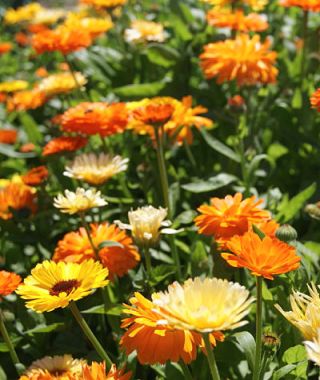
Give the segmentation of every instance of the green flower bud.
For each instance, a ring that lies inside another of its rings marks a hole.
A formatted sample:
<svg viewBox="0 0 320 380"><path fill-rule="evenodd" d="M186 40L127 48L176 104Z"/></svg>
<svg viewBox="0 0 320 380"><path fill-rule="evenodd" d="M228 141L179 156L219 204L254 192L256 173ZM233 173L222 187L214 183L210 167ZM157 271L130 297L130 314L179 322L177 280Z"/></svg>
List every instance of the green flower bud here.
<svg viewBox="0 0 320 380"><path fill-rule="evenodd" d="M288 243L297 239L298 235L297 232L292 226L288 224L284 224L277 229L275 234L278 239L284 242Z"/></svg>

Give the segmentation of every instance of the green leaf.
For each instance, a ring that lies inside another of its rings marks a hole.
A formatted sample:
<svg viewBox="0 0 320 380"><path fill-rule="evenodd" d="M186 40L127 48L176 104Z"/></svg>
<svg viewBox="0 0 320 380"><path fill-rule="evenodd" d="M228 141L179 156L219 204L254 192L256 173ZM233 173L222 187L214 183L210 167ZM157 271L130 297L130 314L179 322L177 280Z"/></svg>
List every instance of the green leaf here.
<svg viewBox="0 0 320 380"><path fill-rule="evenodd" d="M98 245L97 249L100 250L103 248L108 247L108 248L111 247L115 247L124 248L124 246L120 243L116 241L108 240L109 241L105 240L107 241L103 241Z"/></svg>
<svg viewBox="0 0 320 380"><path fill-rule="evenodd" d="M156 285L162 281L167 277L175 273L175 267L171 265L162 264L164 265L159 265L155 266L152 270L152 273L151 285Z"/></svg>
<svg viewBox="0 0 320 380"><path fill-rule="evenodd" d="M230 148L214 137L209 134L205 129L201 129L200 131L204 139L209 146L216 151L234 161L240 163L240 156Z"/></svg>
<svg viewBox="0 0 320 380"><path fill-rule="evenodd" d="M179 58L179 52L175 49L171 47L165 45L159 44L150 44L147 48L145 52L149 60L155 64L165 67L169 67L173 65L174 65Z"/></svg>
<svg viewBox="0 0 320 380"><path fill-rule="evenodd" d="M244 331L245 332L239 332L234 334L235 340L236 338L238 348L244 353L248 362L250 368L251 368L252 371L254 367L255 353L256 346L254 337L248 332Z"/></svg>
<svg viewBox="0 0 320 380"><path fill-rule="evenodd" d="M278 370L274 372L272 379L273 380L278 380L282 378L291 372L293 372L291 371L297 367L293 364L288 364Z"/></svg>
<svg viewBox="0 0 320 380"><path fill-rule="evenodd" d="M166 83L162 82L151 82L153 83L137 84L133 84L120 87L114 89L113 92L117 95L123 98L127 99L131 98L148 97L152 97L158 95L162 89L166 86Z"/></svg>
<svg viewBox="0 0 320 380"><path fill-rule="evenodd" d="M106 310L105 309L105 305L97 305L81 312L81 313L88 314L105 314L109 315L118 316L122 314L123 310L123 306L121 305L117 305L113 307Z"/></svg>
<svg viewBox="0 0 320 380"><path fill-rule="evenodd" d="M262 296L265 301L273 301L273 296L269 289L268 288L265 282L263 280L262 285Z"/></svg>
<svg viewBox="0 0 320 380"><path fill-rule="evenodd" d="M275 161L289 152L288 148L283 145L279 143L274 143L270 145L267 152L268 156L272 158Z"/></svg>
<svg viewBox="0 0 320 380"><path fill-rule="evenodd" d="M34 152L27 153L23 153L15 151L13 147L9 145L0 143L0 154L2 154L8 157L13 158L28 158L37 156L38 155Z"/></svg>
<svg viewBox="0 0 320 380"><path fill-rule="evenodd" d="M23 112L19 114L20 121L22 124L28 137L29 141L35 144L40 143L43 141L43 136L40 130L39 131L39 127L33 118L28 114Z"/></svg>
<svg viewBox="0 0 320 380"><path fill-rule="evenodd" d="M9 352L9 350L5 342L0 342L0 352ZM16 337L12 338L11 336L11 341L14 346L16 346L22 339L22 337Z"/></svg>
<svg viewBox="0 0 320 380"><path fill-rule="evenodd" d="M65 325L63 324L65 323L54 323L49 325L41 324L34 328L29 330L25 331L26 334L30 334L31 335L37 333L48 333L56 330Z"/></svg>
<svg viewBox="0 0 320 380"><path fill-rule="evenodd" d="M292 364L301 362L307 359L307 356L306 351L303 345L297 345L287 349L284 353L282 359L286 364Z"/></svg>
<svg viewBox="0 0 320 380"><path fill-rule="evenodd" d="M217 189L228 185L233 182L237 180L237 177L233 175L225 173L221 173L214 177L211 177L207 180L197 180L191 183L186 184L181 186L183 189L194 193L200 193L212 191Z"/></svg>
<svg viewBox="0 0 320 380"><path fill-rule="evenodd" d="M0 365L0 380L7 380L7 377L2 367Z"/></svg>

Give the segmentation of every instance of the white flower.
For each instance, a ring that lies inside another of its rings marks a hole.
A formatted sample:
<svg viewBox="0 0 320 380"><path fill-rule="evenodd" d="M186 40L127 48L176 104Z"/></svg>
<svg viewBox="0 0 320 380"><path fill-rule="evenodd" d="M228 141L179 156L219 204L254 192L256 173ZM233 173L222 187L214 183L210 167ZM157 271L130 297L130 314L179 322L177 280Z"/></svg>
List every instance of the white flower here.
<svg viewBox="0 0 320 380"><path fill-rule="evenodd" d="M147 42L162 42L166 39L166 35L164 31L163 26L159 23L143 20L134 20L131 24L131 28L125 29L125 40L130 43Z"/></svg>
<svg viewBox="0 0 320 380"><path fill-rule="evenodd" d="M312 341L304 341L304 343L307 353L308 359L312 361L317 365L320 366L320 329L318 329L317 336L314 337Z"/></svg>

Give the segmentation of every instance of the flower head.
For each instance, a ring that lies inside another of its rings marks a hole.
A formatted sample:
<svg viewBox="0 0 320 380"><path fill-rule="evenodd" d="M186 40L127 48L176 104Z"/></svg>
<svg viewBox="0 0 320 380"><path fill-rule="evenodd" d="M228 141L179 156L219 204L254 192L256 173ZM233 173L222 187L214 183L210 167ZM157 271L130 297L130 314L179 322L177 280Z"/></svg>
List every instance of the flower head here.
<svg viewBox="0 0 320 380"><path fill-rule="evenodd" d="M88 102L78 104L77 106L71 108L64 113L62 117L62 126L64 131L81 133L87 135L91 135L98 134L102 136L108 136L114 134L123 132L127 124L128 118L126 106L124 103L118 103L112 104L97 102L90 103Z"/></svg>
<svg viewBox="0 0 320 380"><path fill-rule="evenodd" d="M47 356L41 359L34 361L31 365L26 371L18 380L80 380L80 376L82 373L82 369L86 362L85 360L73 359L71 355L64 355L60 356Z"/></svg>
<svg viewBox="0 0 320 380"><path fill-rule="evenodd" d="M128 0L80 0L81 3L94 6L100 8L115 8L113 7L123 6L126 2Z"/></svg>
<svg viewBox="0 0 320 380"><path fill-rule="evenodd" d="M269 39L262 43L259 35L255 35L251 38L248 34L240 34L234 39L229 39L222 42L211 43L204 46L204 51L200 56L202 69L207 79L217 77L218 84L228 81L236 80L238 86L271 83L275 83L278 72L277 68L274 66L277 54L269 49L271 43Z"/></svg>
<svg viewBox="0 0 320 380"><path fill-rule="evenodd" d="M17 139L18 134L17 130L11 129L0 129L0 143L5 144L15 144Z"/></svg>
<svg viewBox="0 0 320 380"><path fill-rule="evenodd" d="M127 42L141 43L148 42L164 42L165 36L164 30L162 24L150 21L142 20L134 20L131 24L130 28L125 30L125 38Z"/></svg>
<svg viewBox="0 0 320 380"><path fill-rule="evenodd" d="M90 294L94 289L106 286L110 282L106 279L108 275L108 270L99 263L92 260L88 260L81 263L71 263L48 261L48 260L39 264L32 270L30 275L25 279L23 284L19 286L16 292L24 299L27 300L26 305L29 308L39 313L50 311L68 306L70 302L78 300Z"/></svg>
<svg viewBox="0 0 320 380"><path fill-rule="evenodd" d="M0 54L4 54L12 50L13 46L11 43L7 42L4 42L0 43Z"/></svg>
<svg viewBox="0 0 320 380"><path fill-rule="evenodd" d="M82 373L83 379L81 380L130 380L131 376L131 371L126 373L125 373L124 369L118 370L114 364L111 367L111 368L107 375L106 372L105 363L101 363L93 362L92 363L89 367L89 365L84 365L83 370L83 375Z"/></svg>
<svg viewBox="0 0 320 380"><path fill-rule="evenodd" d="M48 169L44 166L43 165L34 168L30 170L21 177L24 184L30 186L37 186L41 184L48 178L48 173L49 175Z"/></svg>
<svg viewBox="0 0 320 380"><path fill-rule="evenodd" d="M79 72L74 73L74 77L71 73L65 72L59 73L51 75L41 80L38 85L38 89L46 94L47 97L51 97L58 94L66 94L77 88L84 86L87 82L85 77Z"/></svg>
<svg viewBox="0 0 320 380"><path fill-rule="evenodd" d="M55 23L66 16L67 12L63 9L56 8L47 9L49 8L43 8L39 10L31 20L34 25L50 25Z"/></svg>
<svg viewBox="0 0 320 380"><path fill-rule="evenodd" d="M274 275L282 274L297 269L300 265L300 258L296 253L295 248L277 239L266 236L262 239L252 231L250 231L241 236L233 236L226 245L227 247L232 253L222 253L222 257L227 261L229 265L240 268L243 267L249 269L254 276L263 276L263 277L272 280Z"/></svg>
<svg viewBox="0 0 320 380"><path fill-rule="evenodd" d="M309 295L296 291L295 291L290 295L290 299L291 311L285 311L277 304L275 306L289 322L295 326L301 333L306 340L311 340L317 336L318 330L320 327L320 297L319 292L316 286L312 282L311 285L308 285Z"/></svg>
<svg viewBox="0 0 320 380"><path fill-rule="evenodd" d="M4 19L5 23L10 24L16 24L21 22L28 21L32 20L36 14L38 12L44 8L39 4L40 3L34 2L23 6L22 6L16 9L9 8L5 13L4 15Z"/></svg>
<svg viewBox="0 0 320 380"><path fill-rule="evenodd" d="M54 200L54 206L62 211L60 212L66 213L71 215L79 212L83 212L89 209L97 207L102 207L108 204L101 196L101 192L94 189L90 189L86 190L82 188L77 188L75 192L65 190L64 194L59 194Z"/></svg>
<svg viewBox="0 0 320 380"><path fill-rule="evenodd" d="M80 149L86 145L88 141L86 138L78 136L73 137L69 136L62 136L53 139L47 143L45 147L43 149L42 156L46 156L63 152L71 152Z"/></svg>
<svg viewBox="0 0 320 380"><path fill-rule="evenodd" d="M71 165L67 166L64 175L69 177L78 179L88 183L92 185L100 185L104 183L117 174L127 169L128 159L124 159L120 156L113 156L102 153L96 156L93 152L88 154L83 154L75 158Z"/></svg>
<svg viewBox="0 0 320 380"><path fill-rule="evenodd" d="M22 111L39 108L48 100L46 94L38 88L34 88L34 89L16 92L8 100L7 104L7 108L9 112L16 111L14 110Z"/></svg>
<svg viewBox="0 0 320 380"><path fill-rule="evenodd" d="M19 285L21 281L21 277L18 275L14 273L3 270L1 270L0 273L0 296L6 296L12 293Z"/></svg>
<svg viewBox="0 0 320 380"><path fill-rule="evenodd" d="M196 277L198 278L186 280L182 286L176 282L169 286L167 291L152 294L153 303L159 306L163 320L170 325L174 326L179 329L193 330L204 333L204 332L221 331L237 328L247 323L241 319L249 313L249 307L254 299L249 296L249 291L244 287L239 284L216 278L204 278Z"/></svg>
<svg viewBox="0 0 320 380"><path fill-rule="evenodd" d="M87 17L81 18L72 15L68 17L69 18L65 21L65 25L69 26L82 28L84 30L92 37L90 38L95 38L111 29L113 25L111 18L107 17L102 18L92 17Z"/></svg>
<svg viewBox="0 0 320 380"><path fill-rule="evenodd" d="M13 92L24 90L29 86L29 83L25 81L21 80L12 80L14 81L1 82L0 85L0 92L10 93Z"/></svg>
<svg viewBox="0 0 320 380"><path fill-rule="evenodd" d="M280 3L282 6L289 7L298 7L304 10L305 11L320 12L320 5L318 0L281 0Z"/></svg>
<svg viewBox="0 0 320 380"><path fill-rule="evenodd" d="M111 280L116 276L120 277L126 274L137 265L140 260L140 256L136 248L133 244L131 237L127 236L125 232L121 230L114 224L102 223L104 224L91 224L90 229L90 235L93 242L94 246L98 248L100 244L107 241L118 243L118 244L107 246L99 249L98 253L99 259L103 266L107 267L109 271L109 276ZM67 233L59 242L54 252L53 259L55 261L75 262L79 263L83 261L91 258L95 259L95 253L89 240L87 233L83 227L77 231Z"/></svg>
<svg viewBox="0 0 320 380"><path fill-rule="evenodd" d="M247 5L253 9L255 11L259 11L263 9L266 5L268 3L267 0L242 0L239 2L243 5ZM230 6L234 5L233 0L202 0L202 1L210 4L216 8L218 10L223 10L225 6Z"/></svg>
<svg viewBox="0 0 320 380"><path fill-rule="evenodd" d="M320 329L318 329L317 335L313 337L312 341L304 341L304 343L307 353L308 359L312 361L318 366L320 366Z"/></svg>
<svg viewBox="0 0 320 380"><path fill-rule="evenodd" d="M312 108L315 108L319 113L320 111L320 88L318 88L311 96L310 101Z"/></svg>

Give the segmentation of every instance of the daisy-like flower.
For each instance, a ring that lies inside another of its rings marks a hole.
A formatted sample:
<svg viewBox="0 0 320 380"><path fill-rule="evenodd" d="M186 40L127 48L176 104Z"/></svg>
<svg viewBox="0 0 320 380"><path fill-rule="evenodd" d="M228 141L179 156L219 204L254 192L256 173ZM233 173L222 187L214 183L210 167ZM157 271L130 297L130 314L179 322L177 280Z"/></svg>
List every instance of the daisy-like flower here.
<svg viewBox="0 0 320 380"><path fill-rule="evenodd" d="M166 37L162 24L150 21L144 20L134 20L131 24L130 28L126 29L124 37L127 42L131 43L131 42L135 43L154 42L164 42Z"/></svg>
<svg viewBox="0 0 320 380"><path fill-rule="evenodd" d="M255 35L251 38L248 34L240 34L234 39L230 39L220 42L211 43L204 46L204 51L200 56L202 69L207 79L216 77L219 84L228 81L235 80L239 86L246 85L254 85L259 84L274 83L278 74L278 70L274 65L277 57L277 53L269 50L271 43L269 39L262 43L259 35Z"/></svg>
<svg viewBox="0 0 320 380"><path fill-rule="evenodd" d="M37 207L36 202L37 198L36 194L32 188L21 183L11 183L4 187L0 189L0 218L6 220L13 218L13 210L21 215L27 215L36 213Z"/></svg>
<svg viewBox="0 0 320 380"><path fill-rule="evenodd" d="M172 326L163 323L163 319L157 306L151 301L136 292L134 296L130 300L131 305L125 305L124 313L131 316L122 320L121 328L127 328L127 330L121 339L120 344L125 351L127 355L135 351L137 352L137 358L141 364L163 364L168 361L177 362L182 359L185 363L189 363L195 359L197 354L197 347L202 345L202 338L197 332L181 329L177 329ZM215 346L217 340L223 341L224 337L221 332L216 332L210 335L211 344Z"/></svg>
<svg viewBox="0 0 320 380"><path fill-rule="evenodd" d="M44 165L33 168L23 175L21 178L24 184L30 186L37 186L43 183L48 177L49 173L47 168Z"/></svg>
<svg viewBox="0 0 320 380"><path fill-rule="evenodd" d="M229 240L233 235L242 235L247 232L252 224L258 224L270 220L271 216L267 210L263 210L259 207L263 201L261 200L256 200L255 196L242 200L242 194L237 192L234 196L228 195L223 199L217 198L211 198L210 205L203 205L198 208L200 215L195 218L195 223L198 228L199 226L199 233L210 236L213 236L218 243L222 244Z"/></svg>
<svg viewBox="0 0 320 380"><path fill-rule="evenodd" d="M275 306L287 320L297 328L301 333L306 340L311 341L315 337L316 337L320 328L320 297L319 292L317 288L314 283L308 284L309 295L302 293L298 291L294 291L290 296L291 311L284 311L277 303Z"/></svg>
<svg viewBox="0 0 320 380"><path fill-rule="evenodd" d="M250 305L254 300L250 295L248 290L239 284L216 278L204 278L196 277L198 278L186 280L183 285L175 282L169 286L167 291L152 294L153 303L157 305L163 318L163 322L180 329L197 331L201 333L207 333L217 331L231 330L237 328L246 324L247 322L242 320L249 312Z"/></svg>
<svg viewBox="0 0 320 380"><path fill-rule="evenodd" d="M265 18L260 15L255 13L251 13L247 15L244 14L243 10L237 9L239 10L232 11L228 9L222 10L213 9L207 12L207 20L209 25L219 28L228 28L239 31L244 32L261 32L267 29L269 25Z"/></svg>
<svg viewBox="0 0 320 380"><path fill-rule="evenodd" d="M92 208L105 206L107 203L101 196L101 192L94 189L90 189L86 190L82 188L77 188L75 193L65 189L64 195L60 193L54 200L54 206L62 211L60 212L66 213L71 215L79 212L83 212Z"/></svg>
<svg viewBox="0 0 320 380"><path fill-rule="evenodd" d="M41 359L34 361L31 365L26 371L18 380L80 380L83 371L83 367L86 363L86 361L82 359L75 359L70 355L64 355L60 356L47 356Z"/></svg>
<svg viewBox="0 0 320 380"><path fill-rule="evenodd" d="M67 13L64 9L56 8L57 9L51 8L52 9L45 8L43 8L39 10L31 20L33 24L48 25L55 24L58 20L63 18L65 17Z"/></svg>
<svg viewBox="0 0 320 380"><path fill-rule="evenodd" d="M15 144L15 143L17 139L18 133L16 130L12 129L0 129L0 143L5 144Z"/></svg>
<svg viewBox="0 0 320 380"><path fill-rule="evenodd" d="M41 91L45 93L47 97L51 97L58 94L66 94L77 88L82 87L86 84L87 80L80 72L75 72L73 77L72 73L64 72L63 73L59 73L51 75L45 78L40 81L37 88Z"/></svg>
<svg viewBox="0 0 320 380"><path fill-rule="evenodd" d="M125 159L120 156L116 156L108 155L104 153L97 155L93 153L83 154L75 158L71 165L67 166L66 170L63 174L69 177L78 179L93 185L97 186L103 184L115 175L121 172L126 170L128 165L129 159L125 158Z"/></svg>
<svg viewBox="0 0 320 380"><path fill-rule="evenodd" d="M114 8L119 6L123 6L126 2L128 0L80 0L80 4L81 3L94 6L100 8Z"/></svg>
<svg viewBox="0 0 320 380"><path fill-rule="evenodd" d="M313 337L312 341L304 341L304 343L307 353L308 359L312 361L318 366L320 366L320 329L318 329L317 335L314 337Z"/></svg>
<svg viewBox="0 0 320 380"><path fill-rule="evenodd" d="M227 261L229 265L239 268L246 268L250 270L253 275L263 277L272 280L274 275L283 274L297 269L300 265L301 258L297 255L294 247L277 239L266 236L262 239L252 231L250 231L241 236L233 236L226 245L227 247L232 253L222 253L222 257Z"/></svg>
<svg viewBox="0 0 320 380"><path fill-rule="evenodd" d="M18 288L16 293L26 300L26 307L31 309L38 313L47 312L60 308L65 308L72 301L78 300L90 294L94 289L106 286L110 282L106 279L108 275L108 270L99 263L92 260L88 260L81 263L70 263L50 261L46 260L31 270L31 273Z"/></svg>
<svg viewBox="0 0 320 380"><path fill-rule="evenodd" d="M38 88L34 88L34 89L16 92L8 99L7 104L7 110L10 112L18 110L18 111L22 111L39 108L48 100L46 94Z"/></svg>
<svg viewBox="0 0 320 380"><path fill-rule="evenodd" d="M267 2L267 0L240 0L240 3L247 5L253 9L255 11L260 11L266 6ZM215 7L215 8L220 9L227 6L232 6L233 4L233 0L202 0L202 1L210 4Z"/></svg>
<svg viewBox="0 0 320 380"><path fill-rule="evenodd" d="M43 7L38 3L34 2L23 6L22 6L16 9L11 8L6 11L4 15L4 22L8 24L15 24L26 21L30 21L31 20L35 17L36 13L43 9Z"/></svg>
<svg viewBox="0 0 320 380"><path fill-rule="evenodd" d="M113 365L112 365L110 370L107 375L106 372L105 363L101 363L93 362L92 363L89 367L89 365L84 365L83 369L82 380L130 380L131 378L131 371L126 373L125 373L124 369L118 370L117 369L114 363Z"/></svg>
<svg viewBox="0 0 320 380"><path fill-rule="evenodd" d="M0 273L0 296L6 296L10 294L15 291L21 282L21 277L18 275L14 273L3 270L1 270Z"/></svg>
<svg viewBox="0 0 320 380"><path fill-rule="evenodd" d="M101 136L109 136L117 133L121 133L125 130L128 120L128 115L126 105L123 103L119 103L111 104L99 102L86 102L78 104L78 105L67 110L62 117L62 126L64 131L81 133L87 135L99 134Z"/></svg>
<svg viewBox="0 0 320 380"><path fill-rule="evenodd" d="M311 95L310 100L311 106L319 112L320 112L320 88L319 88Z"/></svg>
<svg viewBox="0 0 320 380"><path fill-rule="evenodd" d="M13 92L24 90L29 86L29 83L25 81L21 80L12 80L14 81L1 82L0 85L0 92L10 93Z"/></svg>
<svg viewBox="0 0 320 380"><path fill-rule="evenodd" d="M110 17L99 18L95 17L89 17L79 18L78 16L70 15L65 22L65 25L70 26L76 27L77 26L89 33L92 38L95 38L111 29L114 26Z"/></svg>
<svg viewBox="0 0 320 380"><path fill-rule="evenodd" d="M62 136L53 139L47 143L43 149L42 154L44 156L46 156L63 152L72 152L82 148L86 145L88 141L86 138L79 136L71 137L73 136Z"/></svg>
<svg viewBox="0 0 320 380"><path fill-rule="evenodd" d="M138 246L143 247L151 247L157 245L161 233L170 234L179 232L180 231L168 228L161 228L163 227L167 227L171 225L171 222L165 219L167 216L167 210L161 207L157 208L150 205L148 205L129 212L128 213L129 224L125 224L119 221L116 221L120 228L125 229L131 230L133 239Z"/></svg>
<svg viewBox="0 0 320 380"><path fill-rule="evenodd" d="M109 277L111 280L116 276L120 277L126 274L137 265L140 260L140 256L130 237L123 231L113 224L104 223L99 225L95 224L90 224L90 235L94 246L98 248L100 244L106 241L120 244L103 247L98 252L99 259L103 266L107 267L109 271ZM67 233L59 242L54 252L53 259L55 261L75 262L79 263L83 261L91 258L95 259L95 253L89 240L87 233L83 227L77 231Z"/></svg>
<svg viewBox="0 0 320 380"><path fill-rule="evenodd" d="M280 4L283 6L288 7L298 7L304 10L305 11L320 12L320 4L318 0L280 0Z"/></svg>

